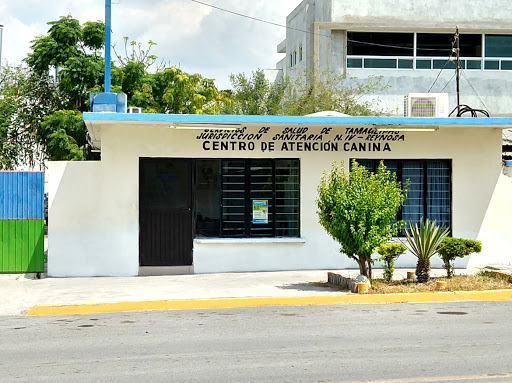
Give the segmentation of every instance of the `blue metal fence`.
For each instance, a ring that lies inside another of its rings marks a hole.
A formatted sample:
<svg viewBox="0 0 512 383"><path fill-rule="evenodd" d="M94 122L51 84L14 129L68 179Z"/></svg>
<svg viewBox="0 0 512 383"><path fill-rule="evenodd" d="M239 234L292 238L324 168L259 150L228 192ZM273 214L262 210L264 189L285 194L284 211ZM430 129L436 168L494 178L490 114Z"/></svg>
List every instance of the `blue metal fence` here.
<svg viewBox="0 0 512 383"><path fill-rule="evenodd" d="M44 172L0 172L0 220L13 219L44 219Z"/></svg>

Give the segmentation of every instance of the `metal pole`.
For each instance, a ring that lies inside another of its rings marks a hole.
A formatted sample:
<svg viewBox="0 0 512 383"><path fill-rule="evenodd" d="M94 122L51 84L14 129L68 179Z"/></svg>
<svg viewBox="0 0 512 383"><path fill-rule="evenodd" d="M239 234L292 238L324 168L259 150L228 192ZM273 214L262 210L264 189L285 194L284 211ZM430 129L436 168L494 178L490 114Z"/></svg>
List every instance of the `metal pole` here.
<svg viewBox="0 0 512 383"><path fill-rule="evenodd" d="M460 117L460 50L459 31L457 26L455 35L456 43L456 78L457 100L457 117Z"/></svg>
<svg viewBox="0 0 512 383"><path fill-rule="evenodd" d="M2 65L2 43L3 31L3 27L5 26L1 25L0 26L0 69Z"/></svg>
<svg viewBox="0 0 512 383"><path fill-rule="evenodd" d="M104 88L105 93L110 93L111 81L111 0L105 0L105 63L104 84Z"/></svg>

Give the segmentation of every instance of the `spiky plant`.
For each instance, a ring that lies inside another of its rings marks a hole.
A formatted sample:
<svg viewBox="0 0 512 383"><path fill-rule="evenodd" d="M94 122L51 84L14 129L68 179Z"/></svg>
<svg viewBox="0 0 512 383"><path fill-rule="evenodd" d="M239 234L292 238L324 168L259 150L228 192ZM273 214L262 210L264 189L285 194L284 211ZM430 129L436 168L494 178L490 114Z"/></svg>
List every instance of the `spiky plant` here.
<svg viewBox="0 0 512 383"><path fill-rule="evenodd" d="M449 229L438 226L435 220L433 221L427 220L421 221L419 226L415 223L409 222L409 228L405 230L407 241L403 243L408 249L412 253L418 258L416 270L417 281L421 283L427 282L430 276L430 259L438 250L442 242L449 235Z"/></svg>

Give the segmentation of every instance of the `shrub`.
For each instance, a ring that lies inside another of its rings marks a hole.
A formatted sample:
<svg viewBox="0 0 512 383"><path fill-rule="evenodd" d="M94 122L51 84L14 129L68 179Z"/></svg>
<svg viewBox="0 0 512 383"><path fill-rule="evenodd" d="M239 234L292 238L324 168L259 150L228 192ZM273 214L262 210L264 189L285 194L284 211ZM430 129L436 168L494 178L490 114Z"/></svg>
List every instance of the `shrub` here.
<svg viewBox="0 0 512 383"><path fill-rule="evenodd" d="M318 196L317 201L319 221L329 235L341 245L341 252L358 263L361 274L371 278L371 265L373 261L371 257L377 247L384 243L397 233L402 222L392 222L396 215L398 210L405 200L407 186L402 188L401 183L397 181L396 174L392 175L381 162L376 173L371 172L353 160L351 171L347 171L342 163L339 167L334 163L331 172L325 171L318 187Z"/></svg>
<svg viewBox="0 0 512 383"><path fill-rule="evenodd" d="M404 253L407 249L402 243L384 243L375 250L382 256L379 260L384 261L384 280L389 282L392 280L394 269L394 263L398 258L398 257Z"/></svg>
<svg viewBox="0 0 512 383"><path fill-rule="evenodd" d="M456 258L462 258L473 253L481 253L481 242L474 240L468 239L447 237L443 241L438 251L439 254L444 263L444 267L447 272L447 277L450 278L452 277L454 270L454 262Z"/></svg>
<svg viewBox="0 0 512 383"><path fill-rule="evenodd" d="M449 229L437 226L436 221L431 221L427 218L425 221L421 221L419 226L415 223L409 222L409 229L405 230L407 241L405 245L418 259L416 270L416 275L419 283L427 282L430 276L430 259L438 250L442 242L449 235Z"/></svg>

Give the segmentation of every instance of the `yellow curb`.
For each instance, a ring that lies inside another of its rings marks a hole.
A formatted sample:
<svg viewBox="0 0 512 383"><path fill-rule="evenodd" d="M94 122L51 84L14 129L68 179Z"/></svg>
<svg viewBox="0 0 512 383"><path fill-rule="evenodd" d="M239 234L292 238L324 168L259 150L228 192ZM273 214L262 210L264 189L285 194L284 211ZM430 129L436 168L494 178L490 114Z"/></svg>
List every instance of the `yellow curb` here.
<svg viewBox="0 0 512 383"><path fill-rule="evenodd" d="M155 301L129 301L125 302L70 305L36 306L31 308L26 312L28 316L88 314L110 312L158 310L211 309L268 306L317 305L329 305L351 303L375 304L380 303L418 303L460 301L506 301L512 299L512 289L505 290L469 291L386 294L346 294L328 295L285 297L224 298L214 299L159 300Z"/></svg>

